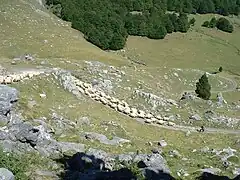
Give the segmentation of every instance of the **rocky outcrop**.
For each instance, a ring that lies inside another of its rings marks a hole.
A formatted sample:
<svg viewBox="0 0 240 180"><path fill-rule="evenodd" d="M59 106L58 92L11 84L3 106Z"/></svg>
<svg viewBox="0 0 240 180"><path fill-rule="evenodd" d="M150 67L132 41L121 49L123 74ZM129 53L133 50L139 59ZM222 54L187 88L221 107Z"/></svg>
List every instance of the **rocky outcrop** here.
<svg viewBox="0 0 240 180"><path fill-rule="evenodd" d="M105 135L97 133L91 132L86 132L84 133L83 134L84 138L88 140L98 140L100 143L110 145L117 145L126 143L130 143L132 141L125 139L115 136L111 139L108 139Z"/></svg>

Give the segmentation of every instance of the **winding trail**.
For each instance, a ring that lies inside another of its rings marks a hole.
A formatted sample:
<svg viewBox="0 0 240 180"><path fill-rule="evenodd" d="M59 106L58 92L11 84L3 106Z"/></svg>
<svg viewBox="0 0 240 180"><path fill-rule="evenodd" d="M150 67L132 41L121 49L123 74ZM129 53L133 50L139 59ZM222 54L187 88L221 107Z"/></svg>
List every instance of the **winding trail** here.
<svg viewBox="0 0 240 180"><path fill-rule="evenodd" d="M183 126L179 125L169 126L154 124L148 124L148 125L162 128L172 130L187 132L189 131L192 132L198 132L197 130L200 128L188 126ZM217 128L211 128L205 127L205 129L203 133L214 133L229 134L240 135L240 130L227 129ZM143 119L137 118L136 120L141 123L144 124L146 124Z"/></svg>

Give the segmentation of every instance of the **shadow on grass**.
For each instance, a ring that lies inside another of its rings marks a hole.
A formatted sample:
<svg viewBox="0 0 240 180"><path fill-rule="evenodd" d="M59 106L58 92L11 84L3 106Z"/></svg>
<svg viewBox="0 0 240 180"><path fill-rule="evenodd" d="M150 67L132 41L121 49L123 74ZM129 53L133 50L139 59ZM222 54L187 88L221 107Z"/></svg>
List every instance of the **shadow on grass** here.
<svg viewBox="0 0 240 180"><path fill-rule="evenodd" d="M88 155L84 153L77 153L72 156L65 156L62 158L57 160L58 163L64 164L65 171L61 174L59 176L60 179L65 180L136 180L140 179L153 180L176 180L172 176L163 172L157 172L154 170L150 169L146 169L145 172L145 177L137 177L136 173L125 167L118 170L115 170L111 171L110 169L106 168L105 162L103 160L99 159L92 155Z"/></svg>

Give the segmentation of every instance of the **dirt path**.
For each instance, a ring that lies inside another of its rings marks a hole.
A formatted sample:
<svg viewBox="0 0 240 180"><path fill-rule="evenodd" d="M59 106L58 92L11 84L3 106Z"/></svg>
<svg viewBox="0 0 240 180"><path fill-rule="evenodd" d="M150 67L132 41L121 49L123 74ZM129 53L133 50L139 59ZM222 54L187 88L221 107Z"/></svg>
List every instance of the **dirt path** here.
<svg viewBox="0 0 240 180"><path fill-rule="evenodd" d="M229 134L233 134L240 135L240 130L225 129L215 128L210 128L206 127L204 133L216 133ZM182 131L186 132L190 131L191 132L198 132L197 129L199 129L199 128L187 126L183 126L177 125L170 127L172 126L165 126L157 125L155 126L161 127L167 129Z"/></svg>

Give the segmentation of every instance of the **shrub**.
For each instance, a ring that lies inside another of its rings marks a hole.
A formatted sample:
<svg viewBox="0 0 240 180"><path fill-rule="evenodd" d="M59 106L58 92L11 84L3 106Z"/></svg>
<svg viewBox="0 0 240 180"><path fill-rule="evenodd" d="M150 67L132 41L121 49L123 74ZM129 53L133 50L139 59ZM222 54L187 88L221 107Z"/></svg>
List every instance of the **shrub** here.
<svg viewBox="0 0 240 180"><path fill-rule="evenodd" d="M216 24L216 27L221 30L227 32L232 33L233 31L233 27L227 19L222 17L223 18L219 18Z"/></svg>
<svg viewBox="0 0 240 180"><path fill-rule="evenodd" d="M209 27L209 21L205 21L202 25L204 27Z"/></svg>
<svg viewBox="0 0 240 180"><path fill-rule="evenodd" d="M217 20L214 16L210 21L209 24L210 29L211 28L215 28L216 26Z"/></svg>
<svg viewBox="0 0 240 180"><path fill-rule="evenodd" d="M195 18L192 18L189 22L190 25L194 26L196 21Z"/></svg>
<svg viewBox="0 0 240 180"><path fill-rule="evenodd" d="M219 67L219 72L222 72L223 70L223 68L221 67Z"/></svg>

